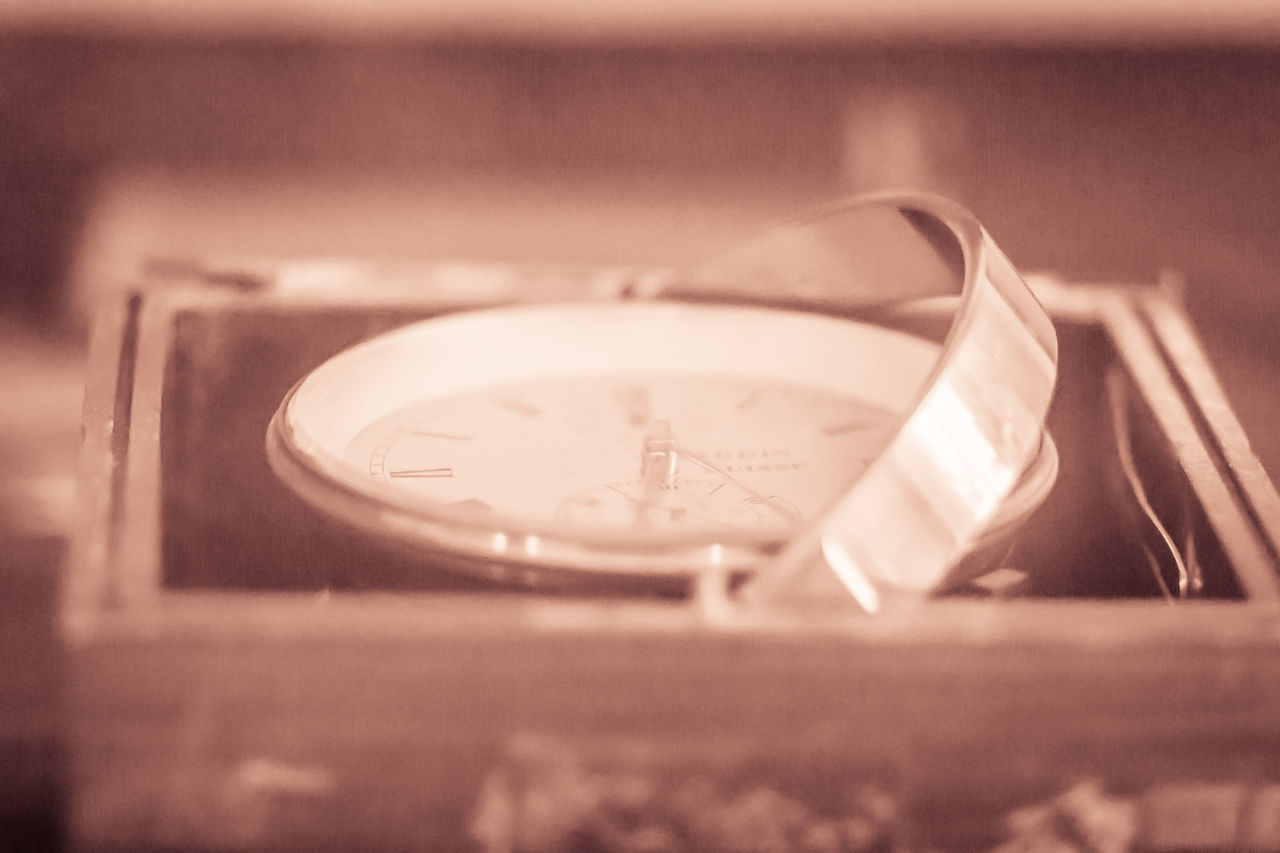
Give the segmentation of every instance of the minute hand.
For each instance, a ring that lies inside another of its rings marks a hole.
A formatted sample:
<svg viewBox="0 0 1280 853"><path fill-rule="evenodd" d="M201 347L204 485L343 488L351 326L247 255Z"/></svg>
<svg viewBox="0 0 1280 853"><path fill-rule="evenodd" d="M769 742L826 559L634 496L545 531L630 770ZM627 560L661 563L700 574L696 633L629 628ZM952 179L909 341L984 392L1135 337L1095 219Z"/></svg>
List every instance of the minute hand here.
<svg viewBox="0 0 1280 853"><path fill-rule="evenodd" d="M766 495L747 485L720 467L709 461L700 454L677 446L674 451L678 457L686 460L715 474L762 503L766 504L778 514L790 522L795 520L794 514L775 500L774 496Z"/></svg>

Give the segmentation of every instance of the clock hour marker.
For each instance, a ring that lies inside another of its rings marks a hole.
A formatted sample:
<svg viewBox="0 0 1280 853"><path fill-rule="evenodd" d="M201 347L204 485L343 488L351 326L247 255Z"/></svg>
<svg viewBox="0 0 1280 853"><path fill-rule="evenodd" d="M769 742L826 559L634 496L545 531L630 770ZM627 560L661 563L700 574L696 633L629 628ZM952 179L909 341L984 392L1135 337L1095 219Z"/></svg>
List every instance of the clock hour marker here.
<svg viewBox="0 0 1280 853"><path fill-rule="evenodd" d="M472 441L472 436L468 435L449 433L431 431L415 430L407 434L417 437L435 438L463 442Z"/></svg>
<svg viewBox="0 0 1280 853"><path fill-rule="evenodd" d="M758 401L761 392L758 390L750 393L736 405L735 410L742 411L746 409Z"/></svg>
<svg viewBox="0 0 1280 853"><path fill-rule="evenodd" d="M873 425L866 419L855 419L848 421L842 422L823 427L821 431L824 435L831 436L843 435L864 430L869 428Z"/></svg>
<svg viewBox="0 0 1280 853"><path fill-rule="evenodd" d="M450 506L456 509L479 513L486 512L492 510L491 506L485 502L477 498L470 498L452 503Z"/></svg>
<svg viewBox="0 0 1280 853"><path fill-rule="evenodd" d="M623 406L626 410L629 424L633 426L642 426L650 422L652 405L651 396L648 388L637 385L631 385L621 388L619 392Z"/></svg>
<svg viewBox="0 0 1280 853"><path fill-rule="evenodd" d="M389 470L388 475L391 478L420 478L424 479L439 478L450 478L454 477L452 467L442 467L440 468L400 469Z"/></svg>
<svg viewBox="0 0 1280 853"><path fill-rule="evenodd" d="M542 411L536 407L532 405L517 399L503 397L494 400L494 404L506 410L525 417L532 418L538 418L542 416Z"/></svg>
<svg viewBox="0 0 1280 853"><path fill-rule="evenodd" d="M798 510L776 495L752 495L743 499L743 502L749 505L763 505L774 511L784 519L790 521L798 520L801 516Z"/></svg>

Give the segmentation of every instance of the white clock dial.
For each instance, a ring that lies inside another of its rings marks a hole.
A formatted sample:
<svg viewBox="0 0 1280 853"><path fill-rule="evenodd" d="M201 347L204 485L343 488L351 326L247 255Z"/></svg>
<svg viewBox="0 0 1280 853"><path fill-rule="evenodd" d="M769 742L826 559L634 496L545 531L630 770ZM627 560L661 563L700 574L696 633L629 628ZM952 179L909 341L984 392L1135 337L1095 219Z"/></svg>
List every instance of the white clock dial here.
<svg viewBox="0 0 1280 853"><path fill-rule="evenodd" d="M377 536L440 553L451 562L507 560L584 572L688 573L707 563L747 564L839 499L885 445L937 358L938 345L883 328L821 315L754 308L676 303L579 303L501 308L443 316L394 331L339 354L302 380L278 411L267 441L274 465L298 494L324 510Z"/></svg>
<svg viewBox="0 0 1280 853"><path fill-rule="evenodd" d="M297 494L333 517L447 563L501 578L568 576L696 576L712 586L726 565L754 573L749 598L769 602L835 580L867 611L876 612L890 596L912 601L972 576L971 553L989 551L988 531L1012 531L1049 494L1058 460L1044 426L1056 376L1057 344L1052 322L1010 263L966 210L935 196L877 194L851 200L777 228L689 271L630 275L624 285L584 289L582 302L513 306L441 316L377 337L337 355L305 377L283 402L267 432L270 463Z"/></svg>
<svg viewBox="0 0 1280 853"><path fill-rule="evenodd" d="M435 502L538 521L659 538L675 530L781 534L840 493L852 477L869 462L894 422L892 412L809 388L739 376L605 375L540 380L416 402L367 425L345 448L343 461L364 468L379 485ZM645 448L656 428L666 429L669 475L646 492Z"/></svg>

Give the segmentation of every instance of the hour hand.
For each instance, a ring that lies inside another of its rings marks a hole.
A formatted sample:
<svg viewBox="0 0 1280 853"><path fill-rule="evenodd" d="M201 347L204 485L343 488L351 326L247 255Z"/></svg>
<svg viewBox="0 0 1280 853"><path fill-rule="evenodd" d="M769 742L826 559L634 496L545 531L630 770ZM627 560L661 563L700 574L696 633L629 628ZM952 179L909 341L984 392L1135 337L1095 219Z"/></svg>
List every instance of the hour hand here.
<svg viewBox="0 0 1280 853"><path fill-rule="evenodd" d="M640 427L650 423L651 419L652 401L650 389L642 385L630 385L621 390L622 402L627 414L628 423L633 427Z"/></svg>
<svg viewBox="0 0 1280 853"><path fill-rule="evenodd" d="M716 475L748 495L749 500L753 503L766 506L787 521L794 521L796 517L795 511L779 501L772 495L767 495L749 486L719 466L710 461L703 455L684 448L676 447L673 442L672 453L707 471Z"/></svg>

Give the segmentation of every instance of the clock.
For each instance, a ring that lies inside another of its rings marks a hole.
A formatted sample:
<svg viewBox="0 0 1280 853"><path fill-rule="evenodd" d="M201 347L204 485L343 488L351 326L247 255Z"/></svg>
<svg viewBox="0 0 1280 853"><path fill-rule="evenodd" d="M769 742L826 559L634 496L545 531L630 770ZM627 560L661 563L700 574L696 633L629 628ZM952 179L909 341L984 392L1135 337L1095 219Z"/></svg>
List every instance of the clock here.
<svg viewBox="0 0 1280 853"><path fill-rule="evenodd" d="M371 537L431 555L433 564L528 586L642 586L675 577L738 589L744 599L777 600L809 591L851 599L868 611L934 591L987 565L964 560L1014 530L1050 490L1057 456L1043 425L1055 377L1056 345L1052 324L1011 266L969 214L945 200L921 196L874 196L855 199L769 233L695 270L637 284L616 298L505 305L439 315L374 337L337 354L304 377L287 394L267 429L268 459L280 478L308 504Z"/></svg>

